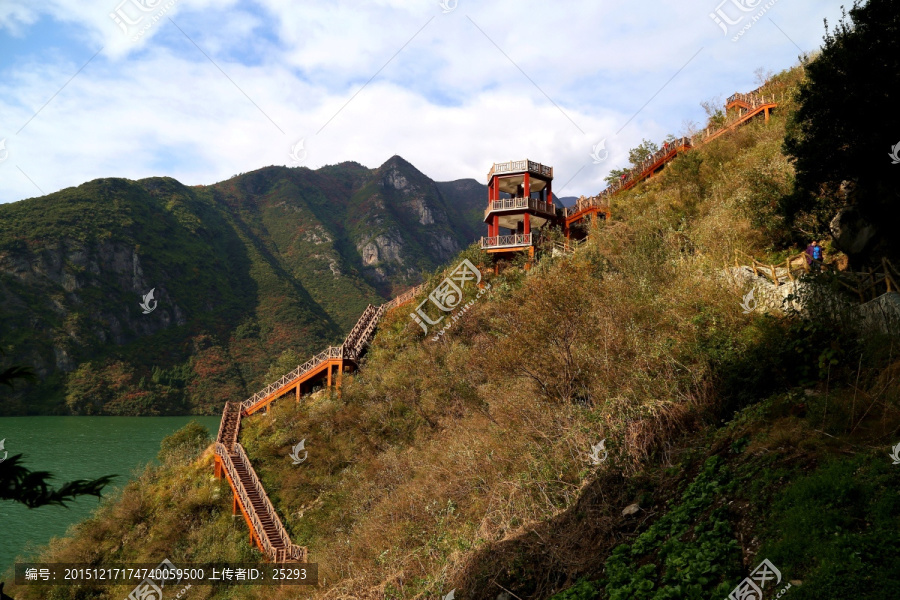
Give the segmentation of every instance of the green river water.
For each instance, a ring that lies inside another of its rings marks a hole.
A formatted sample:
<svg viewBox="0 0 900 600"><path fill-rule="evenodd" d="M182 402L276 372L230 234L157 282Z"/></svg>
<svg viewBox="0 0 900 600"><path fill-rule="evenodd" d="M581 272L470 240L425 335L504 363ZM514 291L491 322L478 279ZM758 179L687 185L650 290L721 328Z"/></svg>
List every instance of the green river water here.
<svg viewBox="0 0 900 600"><path fill-rule="evenodd" d="M53 472L55 485L74 479L88 479L110 474L119 475L106 490L106 495L121 487L149 462L154 461L162 439L179 429L192 420L197 420L214 435L218 428L220 417L186 417L0 417L0 440L5 439L5 451L12 456L20 453L24 455L22 464L32 470L43 470ZM16 559L45 544L53 537L63 535L68 527L90 515L98 507L98 498L84 497L69 504L69 508L54 506L33 509L8 501L0 501L0 580L10 580L8 571ZM5 452L0 451L0 460Z"/></svg>

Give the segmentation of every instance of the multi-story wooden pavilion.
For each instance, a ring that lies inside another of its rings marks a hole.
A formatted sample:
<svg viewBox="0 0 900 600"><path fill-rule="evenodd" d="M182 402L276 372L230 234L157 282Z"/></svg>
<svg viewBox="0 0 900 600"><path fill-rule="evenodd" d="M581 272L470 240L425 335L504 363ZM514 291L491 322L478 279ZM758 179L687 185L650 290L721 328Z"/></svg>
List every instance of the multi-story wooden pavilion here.
<svg viewBox="0 0 900 600"><path fill-rule="evenodd" d="M553 168L527 159L493 164L488 174L488 206L485 211L484 221L488 226L488 236L481 239L481 249L495 255L495 259L509 258L520 252L526 252L531 260L534 255L534 244L536 239L531 232L550 222L556 222L556 208L553 203L552 194Z"/></svg>

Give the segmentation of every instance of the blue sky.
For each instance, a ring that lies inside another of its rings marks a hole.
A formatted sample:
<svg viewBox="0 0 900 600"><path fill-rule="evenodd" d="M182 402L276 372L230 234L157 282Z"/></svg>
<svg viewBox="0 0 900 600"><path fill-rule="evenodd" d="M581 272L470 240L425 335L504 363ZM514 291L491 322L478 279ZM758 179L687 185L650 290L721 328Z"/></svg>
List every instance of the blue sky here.
<svg viewBox="0 0 900 600"><path fill-rule="evenodd" d="M659 142L667 133L680 134L705 119L699 102L757 88L757 68L775 72L796 65L798 55L820 47L825 20L835 23L843 0L650 0L641 3L442 0L345 2L189 0L0 1L0 203L38 196L102 177L172 176L189 185L208 184L269 165L316 167L352 160L373 168L398 153L435 180L484 179L491 163L525 157L555 166L555 191L563 195L596 194L609 169L626 165L627 150L646 138ZM596 165L589 152L602 139L609 157Z"/></svg>

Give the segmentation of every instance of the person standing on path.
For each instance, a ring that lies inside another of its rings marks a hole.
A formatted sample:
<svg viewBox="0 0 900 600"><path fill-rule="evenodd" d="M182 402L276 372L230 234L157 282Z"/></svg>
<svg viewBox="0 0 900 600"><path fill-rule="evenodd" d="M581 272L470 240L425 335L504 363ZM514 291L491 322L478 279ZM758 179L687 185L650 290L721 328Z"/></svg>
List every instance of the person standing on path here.
<svg viewBox="0 0 900 600"><path fill-rule="evenodd" d="M824 256L822 247L819 244L815 239L806 249L807 258L807 262L810 267L810 271L817 274L821 272Z"/></svg>

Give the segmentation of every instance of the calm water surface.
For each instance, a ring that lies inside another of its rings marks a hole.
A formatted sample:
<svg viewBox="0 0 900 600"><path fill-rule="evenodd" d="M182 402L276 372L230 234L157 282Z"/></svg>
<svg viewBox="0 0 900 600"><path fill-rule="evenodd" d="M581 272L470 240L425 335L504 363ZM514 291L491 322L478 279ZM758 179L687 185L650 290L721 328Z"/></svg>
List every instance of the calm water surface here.
<svg viewBox="0 0 900 600"><path fill-rule="evenodd" d="M74 479L89 479L110 474L119 474L106 490L106 495L114 488L120 488L149 462L154 462L162 439L195 419L215 435L221 417L0 417L0 440L5 439L5 450L10 456L23 453L22 464L32 470L43 470L53 472L55 486ZM55 536L62 536L68 527L90 515L98 507L98 498L88 496L68 504L69 508L54 506L33 509L8 501L0 501L0 580L10 580L6 573L17 557L23 557Z"/></svg>

